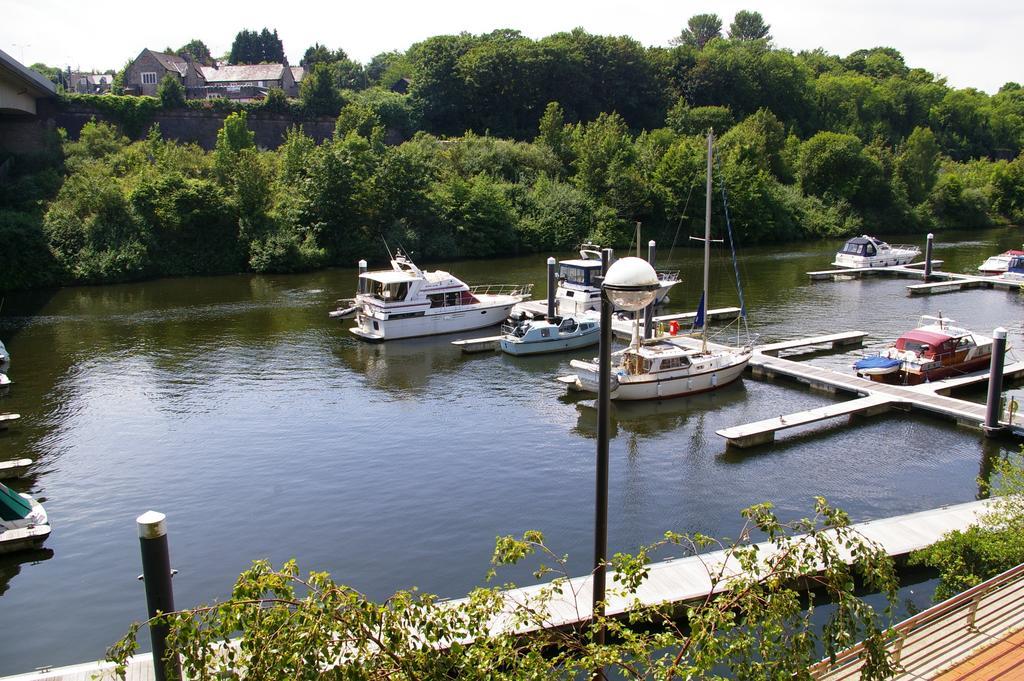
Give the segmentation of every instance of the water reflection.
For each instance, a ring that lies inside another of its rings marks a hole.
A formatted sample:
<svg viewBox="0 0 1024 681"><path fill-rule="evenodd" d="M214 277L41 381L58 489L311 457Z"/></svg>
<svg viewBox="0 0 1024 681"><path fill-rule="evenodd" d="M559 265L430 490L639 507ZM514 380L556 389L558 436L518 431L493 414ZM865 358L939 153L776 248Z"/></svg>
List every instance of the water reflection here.
<svg viewBox="0 0 1024 681"><path fill-rule="evenodd" d="M460 349L450 344L452 340L468 336L464 333L396 340L383 343L368 343L352 337L339 339L332 350L334 357L342 362L348 368L364 377L368 385L399 398L422 395L430 382L441 375L455 371L463 364L463 356ZM483 329L472 333L486 335L491 330ZM339 332L348 335L347 329Z"/></svg>
<svg viewBox="0 0 1024 681"><path fill-rule="evenodd" d="M0 597L8 590L10 581L20 573L23 566L32 566L51 559L54 555L54 550L45 548L19 552L15 554L0 556Z"/></svg>

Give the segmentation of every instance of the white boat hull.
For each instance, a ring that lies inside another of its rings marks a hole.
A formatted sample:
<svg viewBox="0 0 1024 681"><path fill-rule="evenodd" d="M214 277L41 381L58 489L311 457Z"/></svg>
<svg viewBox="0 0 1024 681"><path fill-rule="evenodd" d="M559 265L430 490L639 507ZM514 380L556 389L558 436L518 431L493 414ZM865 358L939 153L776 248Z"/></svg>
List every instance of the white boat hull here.
<svg viewBox="0 0 1024 681"><path fill-rule="evenodd" d="M750 352L743 352L732 356L731 360L707 370L696 369L693 371L655 378L650 375L639 376L634 379L623 375L612 375L611 400L630 401L667 399L710 391L724 386L740 378L750 359ZM576 377L575 389L596 393L599 383L597 376L597 368L595 364L573 361L571 365L581 370Z"/></svg>
<svg viewBox="0 0 1024 681"><path fill-rule="evenodd" d="M839 255L832 264L833 266L853 269L860 268L883 267L905 265L910 263L920 254L915 252L909 252L899 253L895 251L883 256L868 257L858 256L845 256Z"/></svg>
<svg viewBox="0 0 1024 681"><path fill-rule="evenodd" d="M499 344L502 351L512 355L520 356L558 352L582 348L591 346L599 342L600 332L597 330L591 333L563 338L552 338L539 341L526 341L503 337Z"/></svg>
<svg viewBox="0 0 1024 681"><path fill-rule="evenodd" d="M439 311L432 314L428 312L420 316L391 319L384 319L359 313L356 318L356 325L350 329L351 333L370 341L381 341L462 332L498 325L508 318L514 304L520 301L521 297L507 296L504 302L488 306L477 306L456 311Z"/></svg>

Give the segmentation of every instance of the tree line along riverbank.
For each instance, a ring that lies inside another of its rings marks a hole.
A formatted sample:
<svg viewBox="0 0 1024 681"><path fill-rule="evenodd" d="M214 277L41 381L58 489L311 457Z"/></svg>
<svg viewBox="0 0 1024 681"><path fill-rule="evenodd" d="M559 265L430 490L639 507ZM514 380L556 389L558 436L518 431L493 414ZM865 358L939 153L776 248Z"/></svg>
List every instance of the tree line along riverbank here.
<svg viewBox="0 0 1024 681"><path fill-rule="evenodd" d="M415 252L420 259L496 256L570 249L586 239L617 247L630 243L634 221L643 221L646 236L669 242L703 219L703 131L712 127L719 134L715 192L725 191L732 226L741 245L861 233L969 228L1024 222L1024 90L1010 82L995 95L950 88L930 73L908 67L890 47L857 51L844 59L818 51L794 54L761 40L718 39L670 48L644 48L629 39L594 36L578 31L534 41L509 31L479 36L438 36L413 46L399 60L412 78L408 95L375 96L371 89L339 91L334 136L318 144L295 124L274 151L257 148L243 109L228 116L211 151L163 138L158 125L143 133L99 121L85 125L76 141L56 135L47 150L11 159L0 185L0 240L6 245L0 290L196 274L293 271L383 257L381 238ZM486 54L516 66L499 87L481 87L494 65ZM550 48L549 68L525 69L543 46ZM540 85L569 67L559 92ZM405 142L384 142L400 120ZM718 198L713 222L724 226L723 202Z"/></svg>

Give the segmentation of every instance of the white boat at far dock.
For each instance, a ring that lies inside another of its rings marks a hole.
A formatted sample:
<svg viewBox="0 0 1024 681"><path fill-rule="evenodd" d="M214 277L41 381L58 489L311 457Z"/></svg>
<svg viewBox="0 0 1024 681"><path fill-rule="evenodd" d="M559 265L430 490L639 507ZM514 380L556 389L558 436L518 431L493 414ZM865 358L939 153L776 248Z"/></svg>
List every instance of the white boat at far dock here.
<svg viewBox="0 0 1024 681"><path fill-rule="evenodd" d="M398 251L391 260L391 270L360 272L357 294L349 308L330 314L343 319L354 316L357 324L349 331L365 340L378 341L452 333L494 326L506 320L514 305L529 298L532 285L488 285L471 287L446 271L422 271L410 258Z"/></svg>
<svg viewBox="0 0 1024 681"><path fill-rule="evenodd" d="M913 245L891 245L872 236L864 235L847 240L841 250L837 252L833 265L838 267L851 268L885 267L908 264L921 254L921 249Z"/></svg>

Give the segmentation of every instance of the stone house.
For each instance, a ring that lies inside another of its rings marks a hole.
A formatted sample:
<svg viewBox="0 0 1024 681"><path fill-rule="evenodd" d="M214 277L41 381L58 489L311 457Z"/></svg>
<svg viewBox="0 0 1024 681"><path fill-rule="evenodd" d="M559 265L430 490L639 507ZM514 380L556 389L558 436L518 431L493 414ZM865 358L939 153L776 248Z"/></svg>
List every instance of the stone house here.
<svg viewBox="0 0 1024 681"><path fill-rule="evenodd" d="M230 99L258 99L264 97L271 88L282 89L287 97L298 97L298 86L292 70L287 63L269 63L251 65L223 65L215 67L198 66L203 80L203 85L193 87L186 84L187 93L190 98L226 97ZM239 96L246 92L249 96Z"/></svg>
<svg viewBox="0 0 1024 681"><path fill-rule="evenodd" d="M159 82L169 73L177 77L185 88L187 99L227 98L242 101L261 100L271 88L279 88L289 97L298 97L298 85L304 75L302 67L289 67L288 62L250 65L229 65L205 66L196 62L190 57L162 53L144 49L125 71L125 94L156 96Z"/></svg>
<svg viewBox="0 0 1024 681"><path fill-rule="evenodd" d="M124 81L125 94L156 96L159 83L167 73L171 73L181 80L184 85L188 86L187 77L189 70L189 61L182 57L153 51L147 48L143 50L126 70Z"/></svg>

